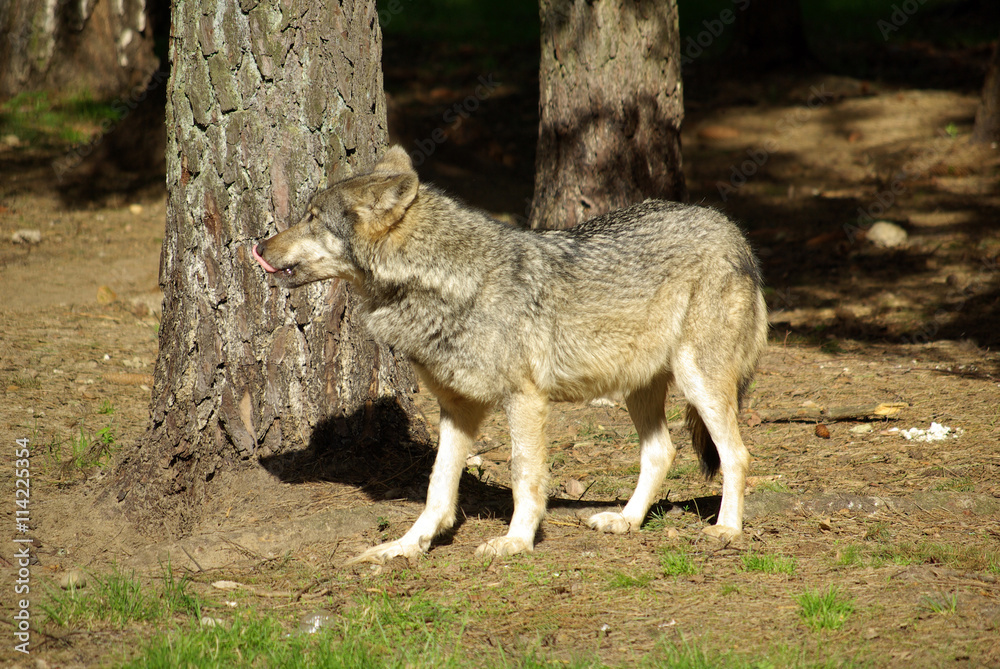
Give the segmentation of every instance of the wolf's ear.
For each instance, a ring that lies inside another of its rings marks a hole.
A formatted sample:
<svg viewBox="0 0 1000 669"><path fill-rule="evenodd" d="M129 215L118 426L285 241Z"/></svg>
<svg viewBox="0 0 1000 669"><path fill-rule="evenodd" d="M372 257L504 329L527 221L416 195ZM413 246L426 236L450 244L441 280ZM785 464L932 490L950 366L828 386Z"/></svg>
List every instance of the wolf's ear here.
<svg viewBox="0 0 1000 669"><path fill-rule="evenodd" d="M387 175L377 173L346 183L341 190L348 209L354 212L365 230L374 235L382 234L398 222L416 198L419 186L419 182L416 173L411 170L407 173Z"/></svg>
<svg viewBox="0 0 1000 669"><path fill-rule="evenodd" d="M414 171L411 159L404 149L398 145L393 145L376 164L373 169L374 172L393 174L401 174Z"/></svg>

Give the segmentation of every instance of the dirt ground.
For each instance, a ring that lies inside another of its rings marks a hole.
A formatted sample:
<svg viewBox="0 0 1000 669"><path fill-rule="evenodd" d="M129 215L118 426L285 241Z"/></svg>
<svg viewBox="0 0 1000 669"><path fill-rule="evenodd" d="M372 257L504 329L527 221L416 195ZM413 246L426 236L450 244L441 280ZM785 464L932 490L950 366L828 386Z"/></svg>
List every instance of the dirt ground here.
<svg viewBox="0 0 1000 669"><path fill-rule="evenodd" d="M154 573L166 556L207 592L219 577L255 582L261 594L249 605L276 608L273 591L298 591L281 610L291 623L309 611L309 596L325 598L327 608L346 606L354 594L375 588L403 597L416 590L475 607L498 606L501 614L468 626L462 643L537 648L556 660L591 651L609 664L630 664L663 637L761 654L783 647L819 662L828 657L874 666L1000 666L1000 334L1000 198L997 150L971 148L967 140L978 97L967 91L921 90L841 77L802 75L760 83L732 82L690 95L683 146L691 200L717 205L742 220L764 263L773 332L742 425L753 459L744 537L726 546L699 534L719 495L719 483L700 480L681 424L671 430L682 451L648 529L624 537L600 535L583 526L581 516L627 499L638 474L637 442L623 406L555 405L550 423L552 504L533 555L484 566L472 557L478 543L502 532L510 510L508 434L501 415L488 421L462 485L461 525L422 561L346 568L343 560L375 542L400 535L420 510L421 486L398 488L379 500L344 482L279 483L261 468L220 483L205 522L193 536L150 538L121 520L89 512L108 475L101 449L129 448L143 433L156 354L158 255L165 215L163 194L154 189L69 207L46 166L59 154L6 143L0 145L0 439L5 448L0 510L8 528L15 523L14 458L16 439L31 440L30 532L37 558L31 579L56 581L71 568L104 573L114 564ZM500 213L520 215L530 190L532 128L491 139L491 118L531 118L527 93L513 85L503 88L427 165L427 176ZM82 634L52 625L37 608L36 666L73 667L111 662L134 637L110 632ZM393 92L393 116L411 119L396 135L405 144L439 124L441 105L466 94L461 83L422 95L399 83ZM841 630L816 635L798 621L795 594L833 584L854 600L854 613ZM635 593L607 589L609 573L657 573L657 554L666 547L683 547L700 567L695 575L656 578ZM794 558L792 574L749 573L739 566L747 551ZM13 612L16 565L9 540L0 554L0 602ZM867 237L876 220L890 220L908 233L904 243L887 249ZM907 439L900 432L934 423L952 428L942 441ZM18 230L39 230L40 243L13 243ZM434 401L422 394L419 403L434 425ZM3 644L0 662L25 661ZM667 409L677 416L683 405L672 396Z"/></svg>

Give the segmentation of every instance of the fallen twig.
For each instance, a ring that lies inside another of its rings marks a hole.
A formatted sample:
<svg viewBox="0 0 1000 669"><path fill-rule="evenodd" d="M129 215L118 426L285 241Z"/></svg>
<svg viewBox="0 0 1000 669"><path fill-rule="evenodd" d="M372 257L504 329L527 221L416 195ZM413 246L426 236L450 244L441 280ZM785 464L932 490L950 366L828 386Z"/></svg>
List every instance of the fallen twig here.
<svg viewBox="0 0 1000 669"><path fill-rule="evenodd" d="M799 422L866 421L888 419L897 419L901 410L909 407L908 403L881 403L874 405L856 406L820 407L798 407L794 409L777 408L773 409L757 409L744 413L743 418L745 423L752 426L765 422Z"/></svg>

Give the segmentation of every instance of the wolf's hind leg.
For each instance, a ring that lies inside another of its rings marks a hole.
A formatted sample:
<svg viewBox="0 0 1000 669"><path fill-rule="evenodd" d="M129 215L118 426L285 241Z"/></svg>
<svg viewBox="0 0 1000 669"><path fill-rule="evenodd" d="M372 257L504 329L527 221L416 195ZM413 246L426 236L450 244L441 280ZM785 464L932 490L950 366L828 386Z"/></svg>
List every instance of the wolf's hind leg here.
<svg viewBox="0 0 1000 669"><path fill-rule="evenodd" d="M676 366L675 373L679 385L696 414L688 419L702 422L705 428L699 429L696 421L691 432L693 440L704 440L701 444L695 443L695 449L708 453L707 461L703 456L703 463L709 462L707 474L713 474L712 468L713 451L717 452L717 462L723 478L721 507L715 525L704 528L704 533L723 539L730 539L742 533L746 476L750 466L750 455L741 438L737 417L738 397L736 374L727 370L716 370L711 376L692 363L693 356L687 356Z"/></svg>
<svg viewBox="0 0 1000 669"><path fill-rule="evenodd" d="M629 501L621 512L605 512L592 515L587 522L589 526L600 531L622 533L638 530L656 497L666 474L673 462L677 452L669 437L664 405L669 376L655 378L648 386L632 392L626 396L626 404L639 436L641 464L637 486Z"/></svg>
<svg viewBox="0 0 1000 669"><path fill-rule="evenodd" d="M380 563L397 556L414 557L428 550L431 542L440 533L454 524L460 477L465 467L467 455L487 409L485 405L465 400L452 400L448 402L441 401L440 437L438 449L429 484L425 508L413 525L400 539L376 546L349 560L348 564L366 561Z"/></svg>
<svg viewBox="0 0 1000 669"><path fill-rule="evenodd" d="M545 511L547 499L547 475L545 425L548 412L548 398L532 387L509 398L504 406L510 427L512 446L511 472L514 510L507 535L489 540L477 548L476 554L485 557L500 557L533 550L535 534Z"/></svg>

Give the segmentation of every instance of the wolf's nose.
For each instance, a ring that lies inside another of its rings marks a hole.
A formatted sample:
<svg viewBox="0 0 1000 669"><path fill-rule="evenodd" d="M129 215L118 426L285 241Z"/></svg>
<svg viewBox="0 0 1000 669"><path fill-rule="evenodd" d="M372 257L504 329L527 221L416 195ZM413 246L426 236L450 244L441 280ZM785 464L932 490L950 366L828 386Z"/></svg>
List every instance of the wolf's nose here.
<svg viewBox="0 0 1000 669"><path fill-rule="evenodd" d="M262 257L262 253L266 251L266 240L257 244L255 244L252 249L252 254L255 260L269 273L274 273L278 270L272 266Z"/></svg>

